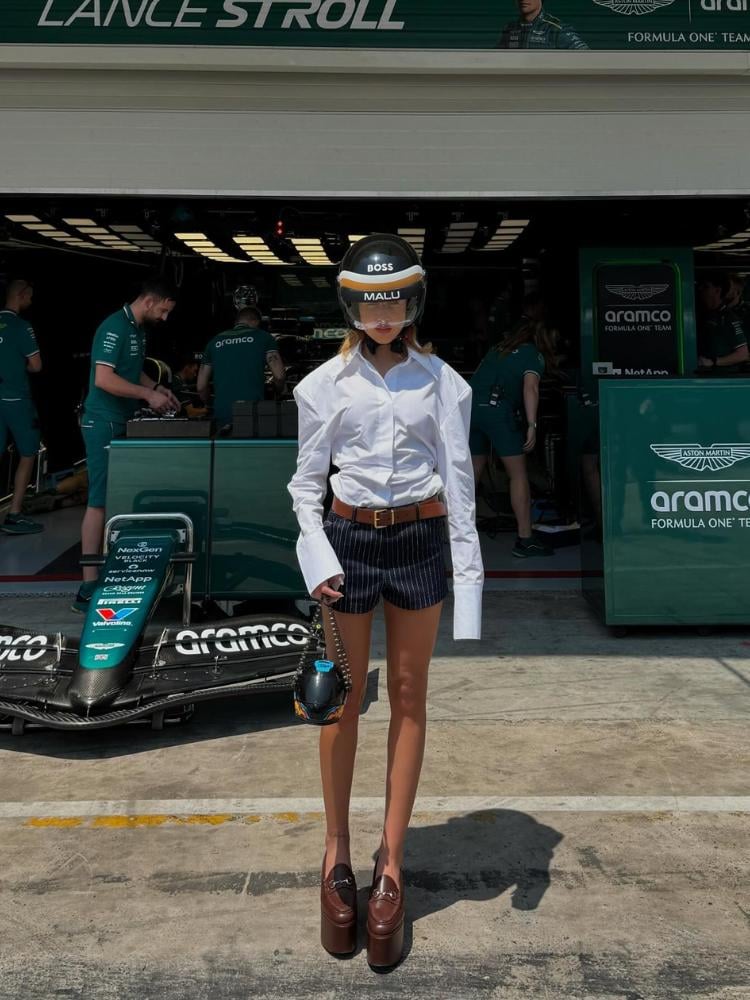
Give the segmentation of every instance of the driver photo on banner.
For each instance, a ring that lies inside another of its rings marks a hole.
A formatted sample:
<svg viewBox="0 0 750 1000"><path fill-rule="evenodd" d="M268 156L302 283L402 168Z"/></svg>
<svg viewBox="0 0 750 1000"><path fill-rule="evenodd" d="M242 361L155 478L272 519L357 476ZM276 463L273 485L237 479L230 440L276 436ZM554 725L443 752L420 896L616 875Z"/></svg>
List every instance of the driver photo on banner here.
<svg viewBox="0 0 750 1000"><path fill-rule="evenodd" d="M502 32L496 47L502 49L528 49L587 50L589 47L572 26L564 23L547 11L540 0L516 0L518 11L518 18L506 24Z"/></svg>

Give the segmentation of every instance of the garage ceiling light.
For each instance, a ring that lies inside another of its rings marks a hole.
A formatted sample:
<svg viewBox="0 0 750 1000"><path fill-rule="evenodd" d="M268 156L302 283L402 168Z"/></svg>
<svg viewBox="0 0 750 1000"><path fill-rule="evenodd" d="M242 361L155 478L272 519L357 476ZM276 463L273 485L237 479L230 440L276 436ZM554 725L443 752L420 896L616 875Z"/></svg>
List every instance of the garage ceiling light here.
<svg viewBox="0 0 750 1000"><path fill-rule="evenodd" d="M291 242L302 258L308 263L314 266L331 266L334 262L330 260L319 238L292 238Z"/></svg>
<svg viewBox="0 0 750 1000"><path fill-rule="evenodd" d="M109 227L114 231L123 234L140 234L144 232L140 227L136 226L128 225L124 226L112 225Z"/></svg>
<svg viewBox="0 0 750 1000"><path fill-rule="evenodd" d="M424 250L426 232L425 228L398 228L398 235L411 244L417 253L421 255Z"/></svg>
<svg viewBox="0 0 750 1000"><path fill-rule="evenodd" d="M41 222L39 218L33 215L6 215L5 218L9 221L16 223L36 223Z"/></svg>
<svg viewBox="0 0 750 1000"><path fill-rule="evenodd" d="M31 231L34 231L42 233L49 232L57 232L54 225L42 223L26 223L23 227Z"/></svg>
<svg viewBox="0 0 750 1000"><path fill-rule="evenodd" d="M445 253L461 253L468 249L478 226L478 222L454 222L449 226L443 246L440 252Z"/></svg>
<svg viewBox="0 0 750 1000"><path fill-rule="evenodd" d="M203 233L197 232L199 233L176 233L174 234L176 238L184 241L193 239L196 240L206 240L208 237Z"/></svg>
<svg viewBox="0 0 750 1000"><path fill-rule="evenodd" d="M62 221L67 225L78 227L83 226L96 226L97 224L94 220L86 218L66 218Z"/></svg>
<svg viewBox="0 0 750 1000"><path fill-rule="evenodd" d="M257 262L271 266L287 266L287 262L280 259L268 246L262 237L244 234L240 234L233 237L233 240L249 258Z"/></svg>

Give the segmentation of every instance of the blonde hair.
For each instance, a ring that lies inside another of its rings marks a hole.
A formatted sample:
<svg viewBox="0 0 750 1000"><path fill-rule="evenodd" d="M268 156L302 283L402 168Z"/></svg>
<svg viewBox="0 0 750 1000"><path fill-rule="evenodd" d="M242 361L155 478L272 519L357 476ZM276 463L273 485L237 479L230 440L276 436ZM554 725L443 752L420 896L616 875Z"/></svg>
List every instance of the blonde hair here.
<svg viewBox="0 0 750 1000"><path fill-rule="evenodd" d="M355 351L363 341L365 337L365 332L358 330L350 329L347 334L341 345L338 353L342 355L348 355ZM406 329L404 336L405 341L409 347L421 354L429 354L433 353L431 343L425 344L420 344L417 338L416 329L413 324Z"/></svg>

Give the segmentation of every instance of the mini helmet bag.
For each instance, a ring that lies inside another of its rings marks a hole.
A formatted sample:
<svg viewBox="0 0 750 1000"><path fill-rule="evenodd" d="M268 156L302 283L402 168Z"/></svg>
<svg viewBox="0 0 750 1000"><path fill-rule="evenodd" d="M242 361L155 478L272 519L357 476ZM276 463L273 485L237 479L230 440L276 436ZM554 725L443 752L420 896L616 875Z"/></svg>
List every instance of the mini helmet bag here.
<svg viewBox="0 0 750 1000"><path fill-rule="evenodd" d="M336 723L343 714L347 696L352 686L347 657L334 615L330 608L326 609L336 651L337 662L327 659L325 652L325 641L319 605L312 622L311 637L307 647L303 653L294 681L293 701L295 715L301 720L309 724L322 726Z"/></svg>

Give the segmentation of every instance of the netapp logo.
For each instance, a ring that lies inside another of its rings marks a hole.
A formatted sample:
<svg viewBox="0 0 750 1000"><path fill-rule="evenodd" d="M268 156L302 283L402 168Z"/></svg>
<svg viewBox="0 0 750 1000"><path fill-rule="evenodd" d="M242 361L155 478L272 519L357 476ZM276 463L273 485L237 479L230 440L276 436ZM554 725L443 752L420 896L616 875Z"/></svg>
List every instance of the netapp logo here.
<svg viewBox="0 0 750 1000"><path fill-rule="evenodd" d="M181 630L177 635L175 641L175 650L179 655L188 656L227 654L293 646L306 646L310 634L309 629L303 624L292 624L278 623L270 626L262 625L246 625L235 628L227 626L216 628L211 627L198 631L189 629Z"/></svg>
<svg viewBox="0 0 750 1000"><path fill-rule="evenodd" d="M46 651L49 641L47 635L27 635L13 636L0 634L0 660L32 662L41 658Z"/></svg>
<svg viewBox="0 0 750 1000"><path fill-rule="evenodd" d="M605 321L608 323L633 323L637 324L658 323L670 323L672 320L672 314L671 310L665 309L629 309L622 308L618 309L609 309L605 311Z"/></svg>
<svg viewBox="0 0 750 1000"><path fill-rule="evenodd" d="M681 466L699 472L708 471L716 471L728 468L739 462L750 458L750 445L738 444L714 444L705 448L699 444L677 445L667 445L653 444L649 447L658 456Z"/></svg>
<svg viewBox="0 0 750 1000"><path fill-rule="evenodd" d="M615 13L628 16L634 15L638 16L653 13L662 8L671 5L676 0L593 0L597 5L605 7L611 10Z"/></svg>
<svg viewBox="0 0 750 1000"><path fill-rule="evenodd" d="M389 292L364 292L364 302L394 301L393 300L397 301L400 299L400 295L398 291L393 291Z"/></svg>
<svg viewBox="0 0 750 1000"><path fill-rule="evenodd" d="M608 291L628 301L646 301L655 297L668 289L668 284L644 284L638 285L630 284L604 285Z"/></svg>

